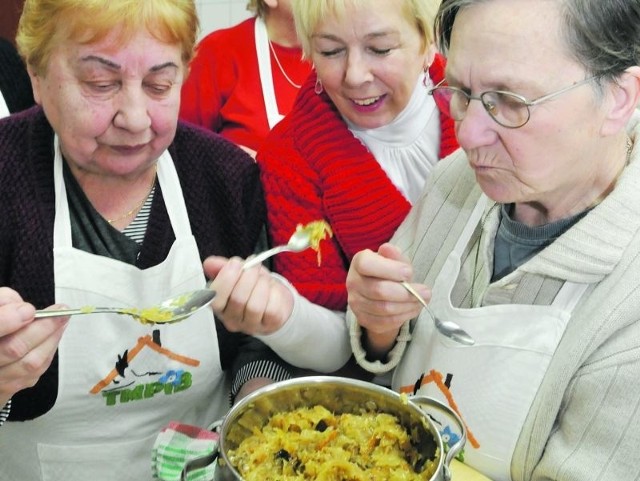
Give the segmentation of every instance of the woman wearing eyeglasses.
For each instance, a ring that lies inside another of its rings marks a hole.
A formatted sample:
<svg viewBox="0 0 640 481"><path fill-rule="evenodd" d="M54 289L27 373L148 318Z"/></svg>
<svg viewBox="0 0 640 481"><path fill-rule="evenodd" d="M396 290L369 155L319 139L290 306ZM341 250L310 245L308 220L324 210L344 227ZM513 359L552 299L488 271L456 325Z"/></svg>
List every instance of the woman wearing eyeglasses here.
<svg viewBox="0 0 640 481"><path fill-rule="evenodd" d="M640 97L640 1L443 0L435 22L439 45L447 56L446 83L430 91L441 110L454 119L461 149L439 163L421 198L392 239L375 252L365 250L354 257L347 280L352 347L360 364L374 373L393 372L392 389L409 394L420 393L441 399L458 412L468 429L463 461L494 480L608 481L640 478L640 386L640 152L635 145L640 129L636 106ZM455 321L475 339L474 346L462 346L436 333L432 319L398 281L409 281L430 303L431 312L442 321ZM460 435L454 423L433 414L445 440L456 440Z"/></svg>

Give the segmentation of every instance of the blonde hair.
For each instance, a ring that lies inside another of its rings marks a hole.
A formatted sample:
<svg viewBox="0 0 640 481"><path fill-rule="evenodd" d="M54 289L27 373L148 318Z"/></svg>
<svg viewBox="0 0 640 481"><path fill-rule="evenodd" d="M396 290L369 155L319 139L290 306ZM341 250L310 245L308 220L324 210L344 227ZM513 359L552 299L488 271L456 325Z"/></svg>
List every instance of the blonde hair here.
<svg viewBox="0 0 640 481"><path fill-rule="evenodd" d="M28 66L37 73L45 73L50 58L51 52L63 42L69 40L84 44L100 41L114 31L118 31L122 45L139 32L145 30L160 41L181 46L183 62L187 65L192 58L199 28L199 24L194 1L189 0L26 0L19 22L16 40L18 49Z"/></svg>
<svg viewBox="0 0 640 481"><path fill-rule="evenodd" d="M311 51L311 38L318 24L328 15L334 15L343 21L346 17L349 6L366 7L370 0L292 0L292 10L299 39L306 57L309 58ZM423 47L432 44L434 40L433 29L433 23L441 0L387 0L398 4L403 10L408 20L414 23L423 38Z"/></svg>
<svg viewBox="0 0 640 481"><path fill-rule="evenodd" d="M264 17L269 7L264 3L264 0L249 0L246 9L256 15L260 17Z"/></svg>

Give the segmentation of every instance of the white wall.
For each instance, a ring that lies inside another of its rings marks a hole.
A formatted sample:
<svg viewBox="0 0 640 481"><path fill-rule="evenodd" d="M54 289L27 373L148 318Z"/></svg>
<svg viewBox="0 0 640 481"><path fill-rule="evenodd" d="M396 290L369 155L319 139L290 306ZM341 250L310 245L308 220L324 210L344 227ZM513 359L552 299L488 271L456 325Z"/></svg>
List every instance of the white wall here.
<svg viewBox="0 0 640 481"><path fill-rule="evenodd" d="M195 0L201 26L201 37L214 30L234 25L242 20L252 15L246 9L247 0Z"/></svg>

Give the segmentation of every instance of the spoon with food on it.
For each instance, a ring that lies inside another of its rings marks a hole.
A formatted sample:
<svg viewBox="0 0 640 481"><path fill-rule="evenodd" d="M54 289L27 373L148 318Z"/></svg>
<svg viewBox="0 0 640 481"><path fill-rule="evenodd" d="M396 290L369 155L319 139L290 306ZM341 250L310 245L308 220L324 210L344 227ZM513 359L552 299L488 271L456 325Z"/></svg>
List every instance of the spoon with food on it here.
<svg viewBox="0 0 640 481"><path fill-rule="evenodd" d="M247 259L243 265L243 269L247 269L259 264L268 258L283 252L301 252L309 248L313 249L317 252L318 258L318 266L321 262L320 242L334 235L328 223L323 220L316 220L305 225L299 224L295 231L286 244L274 247Z"/></svg>
<svg viewBox="0 0 640 481"><path fill-rule="evenodd" d="M113 307L101 307L87 306L71 309L36 310L35 319L39 318L106 313L128 315L143 324L168 324L178 322L185 319L209 304L215 296L215 291L208 289L201 289L184 293L168 299L157 305L141 309L135 308Z"/></svg>
<svg viewBox="0 0 640 481"><path fill-rule="evenodd" d="M137 308L84 306L79 308L39 310L36 311L35 318L55 317L104 313L128 315L143 324L168 324L182 321L210 303L215 296L215 291L208 289L202 289L184 293L166 300L160 304L141 309ZM300 252L312 247L318 254L318 265L321 261L319 245L321 241L333 235L329 226L324 220L311 222L305 225L299 225L287 244L270 249L246 260L243 269L247 269L280 252Z"/></svg>

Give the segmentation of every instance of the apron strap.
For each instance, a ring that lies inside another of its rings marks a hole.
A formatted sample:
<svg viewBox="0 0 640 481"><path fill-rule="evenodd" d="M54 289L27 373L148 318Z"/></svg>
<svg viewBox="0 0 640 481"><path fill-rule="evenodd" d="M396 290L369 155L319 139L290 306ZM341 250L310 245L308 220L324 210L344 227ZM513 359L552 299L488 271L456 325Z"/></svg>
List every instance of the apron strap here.
<svg viewBox="0 0 640 481"><path fill-rule="evenodd" d="M255 22L255 44L257 55L259 72L266 112L269 128L272 129L283 117L279 112L277 105L274 87L271 65L271 55L269 45L268 33L263 19L257 16Z"/></svg>
<svg viewBox="0 0 640 481"><path fill-rule="evenodd" d="M10 111L0 90L0 118L2 118L10 115Z"/></svg>
<svg viewBox="0 0 640 481"><path fill-rule="evenodd" d="M459 237L457 242L452 252L461 254L466 246L482 217L482 215L485 210L488 203L488 198L483 192L478 199L471 215Z"/></svg>
<svg viewBox="0 0 640 481"><path fill-rule="evenodd" d="M166 149L158 159L157 168L158 180L161 186L166 208L177 240L193 236L187 215L182 215L187 211L175 166L169 153ZM54 137L54 175L55 199L54 245L65 247L72 247L72 238L69 209L63 173L63 161L57 133Z"/></svg>
<svg viewBox="0 0 640 481"><path fill-rule="evenodd" d="M63 160L60 148L58 135L54 134L54 173L55 205L54 232L54 246L72 247L72 239L70 218L69 209L63 173Z"/></svg>
<svg viewBox="0 0 640 481"><path fill-rule="evenodd" d="M161 186L166 208L173 228L176 239L192 237L192 233L189 221L188 216L184 214L187 210L175 165L169 152L165 150L158 159L157 170L158 180Z"/></svg>

